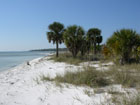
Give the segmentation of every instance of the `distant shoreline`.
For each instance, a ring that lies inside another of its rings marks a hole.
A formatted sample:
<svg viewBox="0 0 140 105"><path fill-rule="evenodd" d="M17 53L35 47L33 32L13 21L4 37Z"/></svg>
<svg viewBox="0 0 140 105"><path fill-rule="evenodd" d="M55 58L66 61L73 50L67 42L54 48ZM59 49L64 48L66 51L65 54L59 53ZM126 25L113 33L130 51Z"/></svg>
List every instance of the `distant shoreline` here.
<svg viewBox="0 0 140 105"><path fill-rule="evenodd" d="M33 51L56 51L56 49L55 48L51 48L49 49L40 49L30 50L28 50L32 52ZM66 48L59 48L59 51L68 51L68 49Z"/></svg>

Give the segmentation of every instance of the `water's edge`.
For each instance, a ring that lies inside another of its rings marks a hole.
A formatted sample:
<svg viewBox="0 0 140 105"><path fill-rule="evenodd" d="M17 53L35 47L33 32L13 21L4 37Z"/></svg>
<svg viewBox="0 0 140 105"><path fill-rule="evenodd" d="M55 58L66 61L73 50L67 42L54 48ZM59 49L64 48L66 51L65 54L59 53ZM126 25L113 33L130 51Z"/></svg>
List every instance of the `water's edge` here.
<svg viewBox="0 0 140 105"><path fill-rule="evenodd" d="M0 72L6 71L10 69L14 68L19 65L23 64L29 61L31 61L38 58L47 56L51 54L53 52L0 52Z"/></svg>

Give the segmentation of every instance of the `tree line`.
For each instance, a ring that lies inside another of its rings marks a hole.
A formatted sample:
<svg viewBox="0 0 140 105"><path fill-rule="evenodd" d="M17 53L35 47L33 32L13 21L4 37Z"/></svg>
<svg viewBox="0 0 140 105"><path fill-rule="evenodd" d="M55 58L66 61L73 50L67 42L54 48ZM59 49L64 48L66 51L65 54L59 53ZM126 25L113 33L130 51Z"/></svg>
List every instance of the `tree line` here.
<svg viewBox="0 0 140 105"><path fill-rule="evenodd" d="M101 30L97 28L92 28L87 31L89 32L85 32L85 31L81 26L73 25L69 26L66 28L65 29L63 24L58 22L53 22L55 23L50 24L48 28L51 31L47 32L47 37L49 41L49 42L53 42L53 44L56 44L56 56L57 58L59 54L58 53L59 44L64 43L65 43L65 44L68 49L72 54L73 57L75 58L80 51L82 56L86 54L85 53L90 51L91 46L94 45L94 54L96 54L97 50L96 52L96 47L97 43L99 47L99 45L102 41Z"/></svg>
<svg viewBox="0 0 140 105"><path fill-rule="evenodd" d="M138 62L140 61L140 34L138 34L135 30L129 29L122 29L115 32L113 34L102 47L100 44L102 43L103 38L101 34L101 30L98 28L91 28L86 32L83 28L83 27L75 25L68 26L66 29L63 24L59 22L55 22L51 24L48 27L50 31L48 32L47 33L47 38L49 42L53 42L53 44L56 44L56 57L60 56L59 55L58 51L59 47L59 44L64 43L69 51L71 52L73 57L76 58L77 54L80 52L83 57L86 53L88 54L92 51L93 51L93 54L96 55L96 53L100 51L106 58L108 57L112 57L119 60L121 64L128 63L130 63L132 60L133 59ZM92 48L93 50L91 50Z"/></svg>

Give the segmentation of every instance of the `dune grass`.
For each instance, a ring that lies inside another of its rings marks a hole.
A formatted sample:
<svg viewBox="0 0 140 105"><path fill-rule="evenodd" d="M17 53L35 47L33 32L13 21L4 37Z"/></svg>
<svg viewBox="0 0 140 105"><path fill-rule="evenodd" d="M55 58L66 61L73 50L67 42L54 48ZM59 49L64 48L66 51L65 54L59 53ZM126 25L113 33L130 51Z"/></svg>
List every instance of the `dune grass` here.
<svg viewBox="0 0 140 105"><path fill-rule="evenodd" d="M68 83L76 85L86 85L91 87L96 86L104 86L112 84L120 84L124 86L125 87L135 87L140 88L140 64L123 65L115 65L115 64L111 67L110 67L108 71L98 71L94 68L89 66L85 66L84 65L83 70L76 70L76 72L66 72L64 76L58 75L57 75L55 79L51 79L48 77L43 76L42 79L42 80L51 81L55 81L64 83ZM68 53L60 53L59 57L57 59L54 55L52 56L51 56L50 60L53 60L57 62L64 62L70 64L78 65L80 63L89 61L87 57L86 56L82 57L79 55L78 54L77 58L73 58L71 54L67 52Z"/></svg>
<svg viewBox="0 0 140 105"><path fill-rule="evenodd" d="M140 105L140 93L138 93L138 94L130 98L129 96L119 96L121 95L117 96L112 96L112 103L115 105ZM120 99L120 97L121 97L121 98ZM104 105L104 104L103 103L103 105ZM111 105L112 105L112 104L111 103Z"/></svg>
<svg viewBox="0 0 140 105"><path fill-rule="evenodd" d="M140 105L140 94L139 94L134 98L132 99L128 98L124 98L123 101L123 105Z"/></svg>
<svg viewBox="0 0 140 105"><path fill-rule="evenodd" d="M78 65L83 62L92 61L94 61L95 59L93 58L96 58L96 60L101 60L102 58L103 60L103 56L101 54L97 54L96 56L91 53L89 54L87 54L83 56L82 57L80 53L79 52L76 58L72 57L72 54L71 53L67 51L67 52L60 53L59 56L60 57L57 57L54 55L51 56L50 60L54 60L56 62L63 62L69 64Z"/></svg>
<svg viewBox="0 0 140 105"><path fill-rule="evenodd" d="M53 79L52 79L47 76L44 76L44 74L41 78L42 81L53 81L59 84L62 83L67 83L72 84L78 86L87 86L96 88L101 87L107 86L113 84L120 84L124 87L132 87L138 90L139 92L140 88L140 64L136 64L124 65L118 65L114 64L114 65L110 67L107 71L103 71L95 70L97 69L89 66L91 65L85 66L84 64L83 68L80 69L82 70L77 70L74 72L67 71L62 77L62 75L58 75ZM65 62L70 64L79 65L77 64L87 61L85 62L89 61L84 59L85 58L80 58L80 56L76 58L71 58L73 57L69 54L63 53L65 54L61 54L60 57L56 58L54 56L50 59L60 62ZM117 100L117 98L111 99L116 101L113 101L114 105L140 105L140 94L138 94L135 98L131 99L120 95L121 99L123 100ZM88 91L86 91L84 92L90 96L90 92ZM115 95L119 95L120 94L112 93L110 94ZM103 63L105 62L100 62Z"/></svg>
<svg viewBox="0 0 140 105"><path fill-rule="evenodd" d="M112 76L113 82L115 84L121 84L126 87L140 87L140 64L132 64L130 65L126 65L122 66L118 65L114 65L114 66L110 68L110 71L107 71L107 75L110 76L108 75Z"/></svg>
<svg viewBox="0 0 140 105"><path fill-rule="evenodd" d="M56 76L55 81L66 83L68 83L76 85L86 85L91 87L104 86L109 85L109 83L110 83L108 79L107 79L103 76L104 74L102 72L94 70L93 68L87 67L89 68L84 68L84 69L83 71L71 72L65 72L67 73L63 76L59 76L61 75Z"/></svg>
<svg viewBox="0 0 140 105"><path fill-rule="evenodd" d="M140 72L139 67L140 65L134 65L116 66L115 65L111 67L110 70L106 71L98 71L94 68L89 66L84 66L82 69L84 70L76 70L76 72L72 72L68 71L63 75L65 76L58 75L53 79L51 79L47 76L42 76L41 79L43 81L54 81L62 83L67 83L77 85L84 85L92 87L97 87L106 86L112 84L120 84L125 87L131 87L140 88Z"/></svg>
<svg viewBox="0 0 140 105"><path fill-rule="evenodd" d="M70 64L78 65L79 63L87 61L85 59L79 55L75 58L73 58L71 54L68 52L63 52L65 53L61 53L60 52L59 57L57 57L54 55L51 56L50 60L54 60L56 62L64 62Z"/></svg>
<svg viewBox="0 0 140 105"><path fill-rule="evenodd" d="M71 72L67 71L64 76L58 75L53 79L51 79L48 77L42 76L41 79L43 81L53 81L63 83L67 83L75 85L84 85L92 87L97 87L106 86L110 84L110 80L106 78L103 72L95 70L95 68L91 67L84 67L84 70L80 70L75 72Z"/></svg>

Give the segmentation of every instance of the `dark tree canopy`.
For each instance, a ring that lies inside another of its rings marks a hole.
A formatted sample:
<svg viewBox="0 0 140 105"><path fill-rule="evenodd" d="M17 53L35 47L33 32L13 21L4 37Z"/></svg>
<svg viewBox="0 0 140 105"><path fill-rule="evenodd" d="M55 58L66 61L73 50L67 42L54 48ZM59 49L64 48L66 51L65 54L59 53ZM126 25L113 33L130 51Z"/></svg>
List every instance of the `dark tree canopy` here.
<svg viewBox="0 0 140 105"><path fill-rule="evenodd" d="M73 26L69 26L64 33L64 40L65 44L71 53L72 53L73 57L77 57L76 56L78 53L81 47L82 43L82 39L85 33L82 27L74 25Z"/></svg>
<svg viewBox="0 0 140 105"><path fill-rule="evenodd" d="M94 54L96 54L96 46L97 42L98 44L102 42L101 30L97 28L92 28L88 30L87 35L88 39L91 45L92 43L94 47Z"/></svg>

